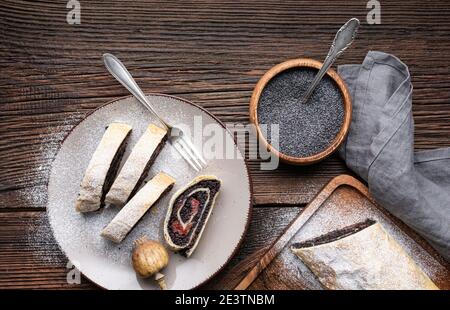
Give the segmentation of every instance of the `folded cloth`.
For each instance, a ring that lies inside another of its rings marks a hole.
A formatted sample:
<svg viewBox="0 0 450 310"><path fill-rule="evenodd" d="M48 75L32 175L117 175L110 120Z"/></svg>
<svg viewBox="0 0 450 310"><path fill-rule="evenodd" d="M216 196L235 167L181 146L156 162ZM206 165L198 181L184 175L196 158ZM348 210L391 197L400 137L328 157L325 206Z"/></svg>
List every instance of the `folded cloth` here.
<svg viewBox="0 0 450 310"><path fill-rule="evenodd" d="M394 56L380 52L370 51L361 65L343 65L338 68L338 72L347 84L353 100L353 110L352 121L347 139L341 147L339 153L349 167L368 183L370 192L377 202L420 234L450 262L450 148L414 152L414 126L412 114L412 89L411 78L407 66Z"/></svg>

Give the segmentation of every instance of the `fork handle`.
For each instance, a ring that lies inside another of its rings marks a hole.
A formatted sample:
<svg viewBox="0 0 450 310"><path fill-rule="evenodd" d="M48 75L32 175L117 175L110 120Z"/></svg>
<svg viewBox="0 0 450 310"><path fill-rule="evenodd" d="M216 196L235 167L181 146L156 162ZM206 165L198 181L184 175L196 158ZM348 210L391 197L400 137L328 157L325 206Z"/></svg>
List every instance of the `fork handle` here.
<svg viewBox="0 0 450 310"><path fill-rule="evenodd" d="M154 114L165 128L166 130L170 130L171 126L162 119L153 107L149 102L146 97L129 72L123 64L118 58L111 54L105 53L103 56L103 60L106 67L111 74L126 88L132 93L134 97L140 101L148 110Z"/></svg>

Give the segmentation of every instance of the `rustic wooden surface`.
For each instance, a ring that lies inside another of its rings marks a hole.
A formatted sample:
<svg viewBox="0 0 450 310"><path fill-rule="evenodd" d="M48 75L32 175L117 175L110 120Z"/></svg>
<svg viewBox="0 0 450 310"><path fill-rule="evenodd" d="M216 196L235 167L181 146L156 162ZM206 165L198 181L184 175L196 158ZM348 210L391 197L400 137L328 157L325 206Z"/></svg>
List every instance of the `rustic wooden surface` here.
<svg viewBox="0 0 450 310"><path fill-rule="evenodd" d="M337 63L360 63L368 50L381 50L395 54L409 65L414 85L414 109L416 149L450 146L450 55L450 3L442 1L382 1L382 24L369 26L365 21L367 1L322 0L306 1L182 1L101 1L81 1L81 25L66 24L66 0L42 1L1 0L0 5L0 287L19 288L94 288L93 284L83 278L82 285L67 285L66 280L66 261L52 239L45 220L46 188L51 162L67 132L88 112L110 100L128 93L108 75L101 62L101 53L111 52L120 57L130 69L144 90L181 96L201 105L225 122L248 122L248 105L252 89L261 75L272 66L285 60L304 56L322 60L336 31L351 15L361 18L362 26L357 40ZM224 288L237 281L298 212L331 177L347 171L342 161L334 157L309 168L282 165L277 171L260 171L257 159L249 162L253 183L255 210L249 233L238 254L224 271L207 284L205 288ZM263 228L266 222L274 223L275 227ZM265 287L276 287L276 278Z"/></svg>

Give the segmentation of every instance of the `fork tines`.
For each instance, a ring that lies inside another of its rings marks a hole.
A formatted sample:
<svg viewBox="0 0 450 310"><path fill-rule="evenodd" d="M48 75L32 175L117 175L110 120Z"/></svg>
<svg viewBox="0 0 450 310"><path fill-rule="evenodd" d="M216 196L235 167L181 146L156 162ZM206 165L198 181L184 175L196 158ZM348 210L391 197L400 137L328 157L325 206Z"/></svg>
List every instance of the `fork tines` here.
<svg viewBox="0 0 450 310"><path fill-rule="evenodd" d="M179 138L172 140L171 143L180 154L197 172L201 170L207 166L207 164L205 160L190 140L184 137L179 137Z"/></svg>

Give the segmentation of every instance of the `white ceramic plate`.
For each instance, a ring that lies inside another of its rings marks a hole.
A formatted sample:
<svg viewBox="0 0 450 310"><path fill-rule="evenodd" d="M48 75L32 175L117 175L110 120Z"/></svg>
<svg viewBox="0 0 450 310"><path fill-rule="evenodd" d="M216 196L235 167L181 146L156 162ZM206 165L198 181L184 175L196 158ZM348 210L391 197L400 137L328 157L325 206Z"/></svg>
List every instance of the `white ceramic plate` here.
<svg viewBox="0 0 450 310"><path fill-rule="evenodd" d="M157 123L155 118L134 98L128 97L107 104L96 110L77 125L65 139L53 164L48 187L48 215L55 238L68 259L88 278L103 288L112 289L157 289L157 285L150 279L141 279L136 276L132 267L130 257L133 241L142 235L163 242L162 225L171 195L197 175L169 144L166 145L151 168L147 180L161 170L174 177L177 181L172 191L155 204L120 245L116 245L100 237L100 231L114 216L119 210L113 207L105 208L95 213L83 214L75 212L74 205L86 167L104 132L106 126L112 122L125 122L133 127L124 158L123 163L133 146L150 122ZM205 282L218 272L233 255L244 235L249 219L251 208L250 182L245 161L240 156L234 159L207 159L209 165L200 174L213 174L222 180L222 187L209 221L197 248L193 255L188 259L176 254L171 254L169 266L164 270L168 289L191 289ZM194 117L201 117L203 129L210 124L223 135L227 145L232 147L236 154L240 154L233 139L220 122L201 108L181 99L166 95L152 94L147 97L160 113L173 124L186 124L192 129L194 125ZM203 144L209 139L204 136Z"/></svg>

